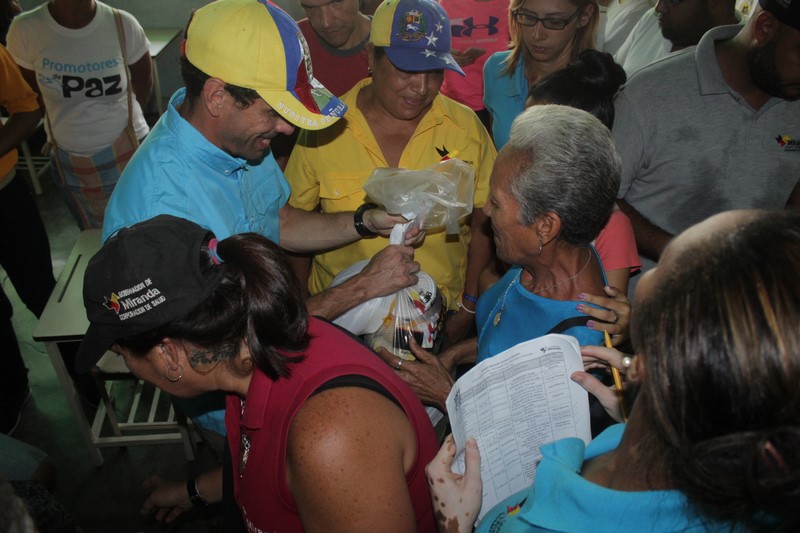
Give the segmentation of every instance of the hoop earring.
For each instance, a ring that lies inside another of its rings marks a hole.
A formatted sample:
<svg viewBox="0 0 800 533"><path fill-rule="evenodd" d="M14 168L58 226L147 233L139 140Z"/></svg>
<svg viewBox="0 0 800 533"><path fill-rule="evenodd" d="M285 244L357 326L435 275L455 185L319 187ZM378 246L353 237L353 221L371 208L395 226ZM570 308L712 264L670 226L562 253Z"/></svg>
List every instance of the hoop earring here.
<svg viewBox="0 0 800 533"><path fill-rule="evenodd" d="M181 380L183 376L183 368L179 363L176 368L171 367L167 367L164 372L164 377L169 381L173 383L177 382ZM177 377L172 377L169 372L177 369L178 373Z"/></svg>

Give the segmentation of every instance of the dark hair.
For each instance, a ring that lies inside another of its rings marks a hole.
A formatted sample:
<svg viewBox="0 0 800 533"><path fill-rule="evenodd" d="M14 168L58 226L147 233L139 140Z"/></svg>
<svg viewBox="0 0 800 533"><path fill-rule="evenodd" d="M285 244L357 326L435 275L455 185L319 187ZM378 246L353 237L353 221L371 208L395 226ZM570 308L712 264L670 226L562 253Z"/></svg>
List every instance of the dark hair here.
<svg viewBox="0 0 800 533"><path fill-rule="evenodd" d="M290 355L305 349L309 343L307 310L299 285L279 247L264 237L254 233L233 235L219 242L217 247L218 255L223 261L221 265L215 265L206 252L200 258L202 270L223 269L223 278L219 285L207 299L186 315L147 333L118 340L117 344L129 350L134 354L142 356L166 338L193 343L213 353L218 358L223 359L239 352L240 343L244 341L249 349L254 365L272 379L290 376L288 364L302 360L302 355ZM242 372L249 372L251 368L237 368Z"/></svg>
<svg viewBox="0 0 800 533"><path fill-rule="evenodd" d="M660 283L639 300L630 326L635 349L643 358L645 380L636 403L653 430L641 441L640 450L651 455L653 464L666 475L670 485L682 491L699 512L713 519L743 523L752 529L797 531L800 526L800 325L800 285L796 279L800 266L800 213L786 210L744 212L736 224L710 233L672 258L670 271L659 271Z"/></svg>
<svg viewBox="0 0 800 533"><path fill-rule="evenodd" d="M23 533L35 531L35 527L34 522L28 511L25 503L20 497L16 495L14 488L8 481L0 476L0 530L13 533Z"/></svg>
<svg viewBox="0 0 800 533"><path fill-rule="evenodd" d="M0 512L0 531L21 533L31 531L42 533L73 533L78 531L74 519L62 503L38 481L30 480L21 481L15 480L10 482L17 499L21 500L22 508L31 520L30 529L26 527L26 520L24 516L13 517L13 513L20 513L19 507L13 501L9 510L5 502L1 501L5 498L0 497L0 508L4 507L8 509ZM18 522L3 524L2 512L9 518L15 518Z"/></svg>
<svg viewBox="0 0 800 533"><path fill-rule="evenodd" d="M205 83L211 76L205 73L192 64L184 54L180 58L181 73L186 89L186 100L191 105L199 98L202 93ZM243 108L250 106L253 102L260 98L259 94L253 89L245 88L230 84L226 82L225 88L234 98L237 103Z"/></svg>
<svg viewBox="0 0 800 533"><path fill-rule="evenodd" d="M564 105L584 110L594 115L610 129L613 124L615 112L614 105L614 98L618 90L626 81L626 74L623 68L615 62L610 54L591 49L587 49L580 52L577 59L568 64L566 68L555 72L543 78L529 89L528 97L539 103L547 103Z"/></svg>
<svg viewBox="0 0 800 533"><path fill-rule="evenodd" d="M15 16L20 13L20 7L18 3L15 3L10 0L0 0L0 42L4 47L7 43L6 39L8 31L12 21Z"/></svg>

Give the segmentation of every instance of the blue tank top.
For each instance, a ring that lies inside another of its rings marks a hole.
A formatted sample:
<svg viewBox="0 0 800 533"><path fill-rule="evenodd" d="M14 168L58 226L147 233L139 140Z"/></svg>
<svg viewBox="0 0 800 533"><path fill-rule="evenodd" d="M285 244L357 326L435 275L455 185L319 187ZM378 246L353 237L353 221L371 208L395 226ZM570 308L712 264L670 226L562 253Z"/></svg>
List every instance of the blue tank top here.
<svg viewBox="0 0 800 533"><path fill-rule="evenodd" d="M573 300L564 301L546 298L530 292L521 286L519 280L522 270L521 266L514 266L507 271L505 275L479 298L476 311L476 321L478 332L478 342L477 363L498 354L522 342L545 335L564 320L574 317L587 316L576 310L576 306L584 302ZM576 337L580 345L603 345L603 332L590 329L584 325L577 325L558 332ZM594 248L590 246L601 267L604 283L607 284L607 278L601 262Z"/></svg>

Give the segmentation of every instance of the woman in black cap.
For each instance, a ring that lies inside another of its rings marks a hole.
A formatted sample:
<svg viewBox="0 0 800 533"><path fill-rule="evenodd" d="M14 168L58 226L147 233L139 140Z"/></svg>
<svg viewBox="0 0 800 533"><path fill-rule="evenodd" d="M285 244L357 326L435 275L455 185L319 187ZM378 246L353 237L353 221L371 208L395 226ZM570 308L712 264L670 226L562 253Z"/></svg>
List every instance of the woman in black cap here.
<svg viewBox="0 0 800 533"><path fill-rule="evenodd" d="M249 531L311 531L323 529L358 531L431 531L435 526L423 468L436 452L436 440L429 420L417 397L379 358L347 334L325 321L308 317L299 287L277 246L257 234L235 235L218 243L211 233L188 221L163 215L123 230L109 240L88 265L83 292L90 326L78 353L78 371L88 371L109 347L122 356L133 373L176 396L190 396L217 389L228 392L226 423L234 477L234 494ZM202 488L191 492L193 499L219 499Z"/></svg>

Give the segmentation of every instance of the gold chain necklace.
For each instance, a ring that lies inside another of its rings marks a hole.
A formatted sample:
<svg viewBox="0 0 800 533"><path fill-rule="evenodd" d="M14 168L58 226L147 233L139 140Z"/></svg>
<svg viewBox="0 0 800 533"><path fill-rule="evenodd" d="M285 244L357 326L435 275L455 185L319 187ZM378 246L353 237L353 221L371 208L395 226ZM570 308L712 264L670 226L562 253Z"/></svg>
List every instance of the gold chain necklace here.
<svg viewBox="0 0 800 533"><path fill-rule="evenodd" d="M506 300L509 292L514 285L520 282L521 276L523 269L521 268L519 272L506 289L502 297L501 305L499 311L494 315L493 323L495 327L499 324L503 313L505 309ZM581 275L588 267L592 258L591 250L587 249L589 256L587 261L583 267L575 274L555 284L531 292L534 294L538 294L542 292L547 291L567 283Z"/></svg>

